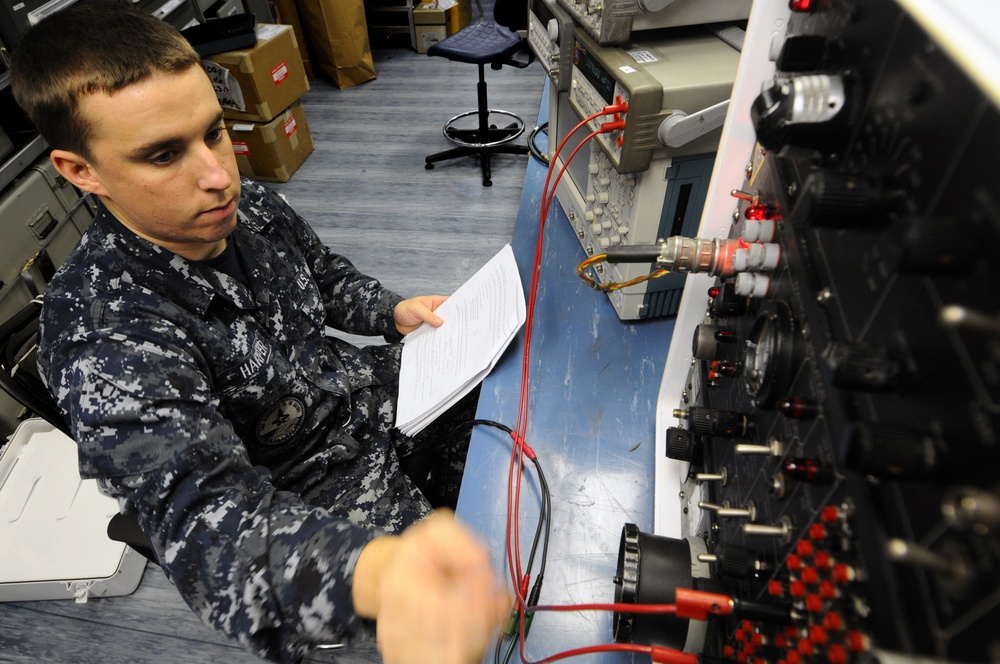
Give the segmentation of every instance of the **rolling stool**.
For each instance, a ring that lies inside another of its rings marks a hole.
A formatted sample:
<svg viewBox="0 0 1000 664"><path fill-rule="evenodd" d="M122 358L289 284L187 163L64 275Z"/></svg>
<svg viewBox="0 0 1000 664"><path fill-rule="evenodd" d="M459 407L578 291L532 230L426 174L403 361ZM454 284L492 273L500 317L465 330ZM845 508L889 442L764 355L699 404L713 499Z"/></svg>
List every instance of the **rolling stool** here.
<svg viewBox="0 0 1000 664"><path fill-rule="evenodd" d="M485 65L489 64L493 70L499 70L505 63L523 69L533 62L533 54L525 61L516 60L513 55L524 48L524 42L518 33L497 23L495 18L484 18L430 47L427 54L478 65L479 70L478 95L478 109L453 116L443 127L443 135L457 147L425 157L425 169L433 169L435 162L466 156L479 156L485 186L491 186L490 155L495 153L525 155L529 153L526 146L508 145L524 133L524 121L512 112L488 108L487 85L485 79ZM475 116L475 126L463 127L461 120ZM492 123L493 119L509 121L504 127Z"/></svg>

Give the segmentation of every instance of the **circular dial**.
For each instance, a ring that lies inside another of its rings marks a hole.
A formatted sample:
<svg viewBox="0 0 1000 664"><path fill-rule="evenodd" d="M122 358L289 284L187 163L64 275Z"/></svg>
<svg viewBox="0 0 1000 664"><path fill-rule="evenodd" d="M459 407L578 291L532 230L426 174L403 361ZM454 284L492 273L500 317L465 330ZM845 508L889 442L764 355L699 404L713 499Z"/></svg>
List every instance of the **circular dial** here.
<svg viewBox="0 0 1000 664"><path fill-rule="evenodd" d="M743 373L745 387L759 407L770 407L775 402L776 398L787 390L793 363L794 326L790 309L787 304L779 301L773 301L765 304L752 326L751 332L746 342Z"/></svg>

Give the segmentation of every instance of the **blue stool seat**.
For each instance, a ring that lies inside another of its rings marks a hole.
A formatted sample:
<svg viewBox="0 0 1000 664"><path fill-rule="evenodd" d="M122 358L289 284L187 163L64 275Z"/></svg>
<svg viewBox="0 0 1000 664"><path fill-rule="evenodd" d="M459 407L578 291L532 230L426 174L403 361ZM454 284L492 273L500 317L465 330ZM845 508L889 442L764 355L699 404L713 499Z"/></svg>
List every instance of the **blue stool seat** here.
<svg viewBox="0 0 1000 664"><path fill-rule="evenodd" d="M496 61L508 58L521 48L521 39L518 33L498 24L491 18L484 18L441 41L428 47L428 55L445 57L452 60L474 64L491 64Z"/></svg>

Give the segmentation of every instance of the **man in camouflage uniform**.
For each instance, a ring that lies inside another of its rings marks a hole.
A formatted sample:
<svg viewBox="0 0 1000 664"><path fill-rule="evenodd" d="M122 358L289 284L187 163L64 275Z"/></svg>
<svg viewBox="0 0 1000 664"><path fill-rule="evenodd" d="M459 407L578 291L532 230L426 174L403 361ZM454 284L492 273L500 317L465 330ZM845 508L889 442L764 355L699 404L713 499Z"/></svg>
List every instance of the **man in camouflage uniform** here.
<svg viewBox="0 0 1000 664"><path fill-rule="evenodd" d="M103 206L83 240L50 282L40 325L39 367L79 443L81 474L98 479L103 491L135 510L161 566L187 602L204 620L264 657L294 662L317 644L348 640L375 626L386 662L468 662L479 658L505 608L484 550L446 514L431 515L429 502L400 467L399 457L445 440L445 423L410 440L393 430L399 344L358 348L325 335L326 326L395 341L422 323L443 323L433 311L445 298L432 295L403 300L323 245L305 222L268 188L240 179L220 108L197 55L176 31L157 20L116 5L77 4L42 21L25 35L12 62L13 93L53 148L51 159L63 177L100 198Z"/></svg>

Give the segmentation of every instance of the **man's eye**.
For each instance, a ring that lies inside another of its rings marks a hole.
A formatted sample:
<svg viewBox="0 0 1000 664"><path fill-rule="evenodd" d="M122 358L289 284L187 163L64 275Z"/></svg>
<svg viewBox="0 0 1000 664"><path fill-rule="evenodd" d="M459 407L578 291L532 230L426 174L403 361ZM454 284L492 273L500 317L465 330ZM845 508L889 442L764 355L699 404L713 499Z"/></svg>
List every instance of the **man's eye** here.
<svg viewBox="0 0 1000 664"><path fill-rule="evenodd" d="M168 151L166 152L159 153L150 158L149 162L158 165L164 165L169 163L173 160L175 153Z"/></svg>
<svg viewBox="0 0 1000 664"><path fill-rule="evenodd" d="M206 136L206 139L211 142L219 140L225 132L225 128L219 127L221 128L216 128L209 131Z"/></svg>

